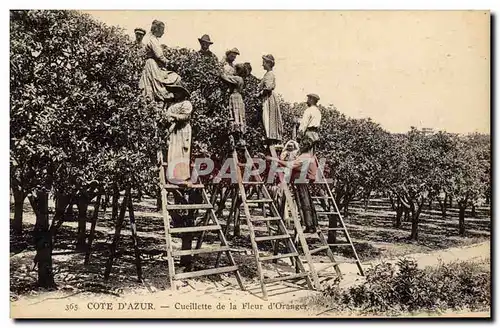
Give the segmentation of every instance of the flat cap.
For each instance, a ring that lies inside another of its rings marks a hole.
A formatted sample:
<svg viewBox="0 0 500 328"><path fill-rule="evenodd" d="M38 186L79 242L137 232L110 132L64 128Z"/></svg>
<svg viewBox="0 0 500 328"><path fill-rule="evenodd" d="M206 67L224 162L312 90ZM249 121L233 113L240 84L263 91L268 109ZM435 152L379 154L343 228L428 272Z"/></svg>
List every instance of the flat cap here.
<svg viewBox="0 0 500 328"><path fill-rule="evenodd" d="M238 55L240 55L240 53L238 49L237 48L233 48L231 49L226 51L226 55L230 53L234 53Z"/></svg>
<svg viewBox="0 0 500 328"><path fill-rule="evenodd" d="M318 102L320 99L320 98L317 94L311 93L306 96L309 97L316 99Z"/></svg>

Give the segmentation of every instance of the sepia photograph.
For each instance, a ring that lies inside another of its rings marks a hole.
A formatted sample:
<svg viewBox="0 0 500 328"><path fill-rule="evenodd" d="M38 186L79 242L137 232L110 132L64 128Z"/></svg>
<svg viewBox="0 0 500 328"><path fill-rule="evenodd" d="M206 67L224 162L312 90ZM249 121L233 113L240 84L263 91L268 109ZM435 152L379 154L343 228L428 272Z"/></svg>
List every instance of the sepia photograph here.
<svg viewBox="0 0 500 328"><path fill-rule="evenodd" d="M221 319L350 318L473 318L492 319L491 237L492 233L492 160L490 67L492 12L485 10L48 10L9 10L9 67L10 317L14 319L168 319L217 318Z"/></svg>

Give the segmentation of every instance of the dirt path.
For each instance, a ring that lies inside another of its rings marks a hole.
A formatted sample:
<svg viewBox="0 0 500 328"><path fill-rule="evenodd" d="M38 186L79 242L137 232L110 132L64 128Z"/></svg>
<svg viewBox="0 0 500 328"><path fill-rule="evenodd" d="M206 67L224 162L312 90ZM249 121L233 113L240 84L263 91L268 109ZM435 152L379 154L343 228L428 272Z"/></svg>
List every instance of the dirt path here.
<svg viewBox="0 0 500 328"><path fill-rule="evenodd" d="M226 317L298 317L315 316L323 310L319 308L307 306L301 303L301 298L320 294L316 292L285 283L274 284L269 289L269 298L266 302L260 297L261 293L259 284L247 286L247 291L240 291L234 279L228 279L221 283L208 283L194 280L178 285L176 290L158 291L151 293L145 286L126 292L120 297L84 293L73 295L67 295L60 291L44 293L36 296L23 296L11 303L11 317L38 318L68 317L73 318L101 318L105 317L114 318L134 317L139 318L163 318ZM444 262L461 261L479 261L490 258L490 246L489 241L477 244L428 253L418 253L407 256L418 261L420 266L438 265L440 260ZM340 266L344 276L341 286L346 287L361 281L355 264L344 263ZM473 313L456 313L461 316L489 316L489 312ZM366 262L365 268L378 263L379 261ZM454 315L450 311L445 316ZM328 313L321 316L330 316Z"/></svg>

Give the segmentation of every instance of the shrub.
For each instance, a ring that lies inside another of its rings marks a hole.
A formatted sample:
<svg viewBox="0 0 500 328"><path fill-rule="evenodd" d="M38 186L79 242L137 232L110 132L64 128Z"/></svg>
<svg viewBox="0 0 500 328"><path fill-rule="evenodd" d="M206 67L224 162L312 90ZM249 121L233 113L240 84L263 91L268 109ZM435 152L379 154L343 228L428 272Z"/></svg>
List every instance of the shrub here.
<svg viewBox="0 0 500 328"><path fill-rule="evenodd" d="M490 271L475 263L463 262L441 263L436 267L428 267L420 270L414 260L402 259L397 264L385 263L379 264L367 271L365 282L357 286L351 287L346 290L342 290L337 286L330 287L323 293L333 301L345 307L356 308L363 312L394 312L437 311L447 309L457 310L462 309L481 310L489 307L491 303L490 284Z"/></svg>

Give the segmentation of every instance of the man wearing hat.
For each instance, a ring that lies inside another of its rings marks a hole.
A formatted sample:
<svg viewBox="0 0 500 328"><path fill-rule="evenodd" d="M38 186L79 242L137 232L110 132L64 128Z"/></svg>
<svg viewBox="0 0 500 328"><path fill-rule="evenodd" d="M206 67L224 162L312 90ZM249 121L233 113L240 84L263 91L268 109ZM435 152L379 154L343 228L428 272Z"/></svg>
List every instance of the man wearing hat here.
<svg viewBox="0 0 500 328"><path fill-rule="evenodd" d="M321 122L321 113L317 105L320 98L317 94L312 93L307 95L307 103L308 107L305 111L300 122L297 139L301 144L303 143L311 146L311 153L314 153L314 147L317 142L319 138L318 130Z"/></svg>
<svg viewBox="0 0 500 328"><path fill-rule="evenodd" d="M197 38L200 44L201 49L197 52L204 57L217 60L217 58L209 49L210 45L214 44L213 43L210 39L209 35L205 34L200 38Z"/></svg>
<svg viewBox="0 0 500 328"><path fill-rule="evenodd" d="M144 29L140 28L136 28L134 31L136 39L135 41L135 45L139 46L139 47L143 48L144 46L142 42L144 37L146 33L146 32Z"/></svg>
<svg viewBox="0 0 500 328"><path fill-rule="evenodd" d="M227 50L225 54L224 67L223 72L224 70L224 74L229 75L236 75L235 67L234 66L234 62L236 58L236 56L241 54L237 48L232 48L234 49Z"/></svg>

